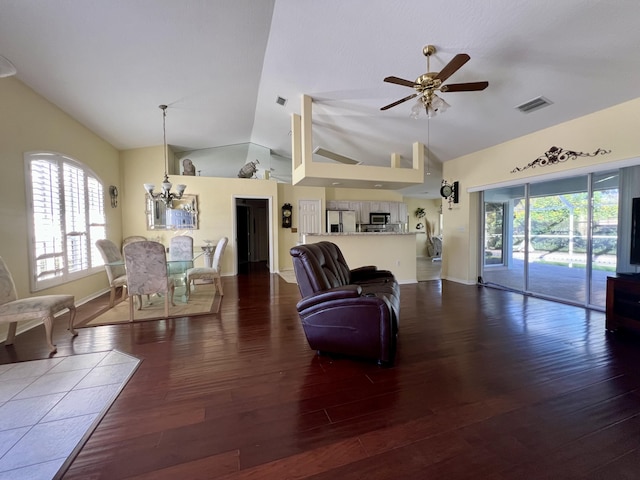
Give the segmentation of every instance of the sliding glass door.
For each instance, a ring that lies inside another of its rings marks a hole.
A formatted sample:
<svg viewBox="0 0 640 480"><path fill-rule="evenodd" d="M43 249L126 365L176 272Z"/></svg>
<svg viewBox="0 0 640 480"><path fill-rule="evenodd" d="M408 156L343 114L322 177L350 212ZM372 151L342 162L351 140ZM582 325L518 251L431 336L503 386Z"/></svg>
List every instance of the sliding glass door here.
<svg viewBox="0 0 640 480"><path fill-rule="evenodd" d="M524 216L525 186L519 186L492 190L484 192L484 203L483 278L484 282L491 283L520 291L524 290L524 261L525 241Z"/></svg>
<svg viewBox="0 0 640 480"><path fill-rule="evenodd" d="M483 192L483 254L482 277L484 282L538 296L583 305L590 305L604 308L606 296L606 276L616 270L618 199L618 172L614 171L507 188L494 189Z"/></svg>
<svg viewBox="0 0 640 480"><path fill-rule="evenodd" d="M591 304L604 307L606 303L606 277L613 274L616 270L617 262L618 234L619 179L618 171L593 175L593 211L590 259L591 270L590 293Z"/></svg>
<svg viewBox="0 0 640 480"><path fill-rule="evenodd" d="M584 305L587 301L586 249L588 238L588 176L539 183L530 185L529 208L529 227L530 235L528 291L539 296L554 298Z"/></svg>

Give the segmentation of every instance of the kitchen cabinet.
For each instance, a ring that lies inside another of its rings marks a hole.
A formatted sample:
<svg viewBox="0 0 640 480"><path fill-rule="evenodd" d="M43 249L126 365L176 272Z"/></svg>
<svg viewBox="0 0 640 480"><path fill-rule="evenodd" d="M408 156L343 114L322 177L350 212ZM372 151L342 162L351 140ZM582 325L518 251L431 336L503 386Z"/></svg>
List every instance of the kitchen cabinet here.
<svg viewBox="0 0 640 480"><path fill-rule="evenodd" d="M357 201L335 200L328 200L326 203L326 210L348 210L356 212L356 222L359 224L368 224L370 213L390 213L389 223L394 224L403 224L407 222L407 206L404 202L372 201Z"/></svg>

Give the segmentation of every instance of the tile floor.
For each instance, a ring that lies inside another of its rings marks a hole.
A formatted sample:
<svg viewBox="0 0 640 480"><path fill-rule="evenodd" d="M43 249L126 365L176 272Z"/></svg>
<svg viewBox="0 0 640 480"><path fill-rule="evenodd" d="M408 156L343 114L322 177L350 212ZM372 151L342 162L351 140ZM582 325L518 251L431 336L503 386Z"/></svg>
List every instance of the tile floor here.
<svg viewBox="0 0 640 480"><path fill-rule="evenodd" d="M0 479L27 480L53 479L65 464L66 460L80 448L141 362L137 358L115 351L104 352L46 359L12 364L0 365Z"/></svg>

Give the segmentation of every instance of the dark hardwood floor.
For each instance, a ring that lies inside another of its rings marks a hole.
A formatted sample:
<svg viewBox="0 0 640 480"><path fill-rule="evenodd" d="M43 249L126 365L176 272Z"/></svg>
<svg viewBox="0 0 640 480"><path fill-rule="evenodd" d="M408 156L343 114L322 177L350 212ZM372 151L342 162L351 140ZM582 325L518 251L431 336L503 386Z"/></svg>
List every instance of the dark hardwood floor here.
<svg viewBox="0 0 640 480"><path fill-rule="evenodd" d="M403 286L398 355L392 368L345 358L318 357L308 347L296 313L297 286L265 271L223 278L225 294L219 315L82 329L74 340L64 329L65 318L58 319L54 333L60 356L115 349L143 359L140 367L65 474L65 479L328 479L479 479L640 478L640 338L626 334L605 335L604 314L499 290L435 281ZM13 347L0 348L0 364L48 357L42 326L18 336ZM80 307L80 316L90 315L104 299Z"/></svg>

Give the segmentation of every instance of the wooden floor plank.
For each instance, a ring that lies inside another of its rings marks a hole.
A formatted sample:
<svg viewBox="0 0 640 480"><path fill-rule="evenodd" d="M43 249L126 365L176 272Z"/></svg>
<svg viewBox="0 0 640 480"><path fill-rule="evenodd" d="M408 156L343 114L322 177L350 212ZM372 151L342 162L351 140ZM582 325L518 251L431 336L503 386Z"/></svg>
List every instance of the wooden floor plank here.
<svg viewBox="0 0 640 480"><path fill-rule="evenodd" d="M143 362L65 474L65 479L282 479L375 479L474 478L502 480L528 478L636 478L640 476L640 337L626 334L605 335L603 313L502 291L444 281L431 281L401 286L401 316L397 358L393 367L381 368L373 363L344 357L318 356L308 346L294 306L299 299L298 287L262 270L223 279L225 292L218 315L79 329L79 335L72 339L64 329L64 317L56 321L54 336L60 356L115 349L141 358ZM48 357L42 326L19 335L13 345L0 349L0 364ZM107 304L105 295L78 308L79 319L88 317Z"/></svg>

